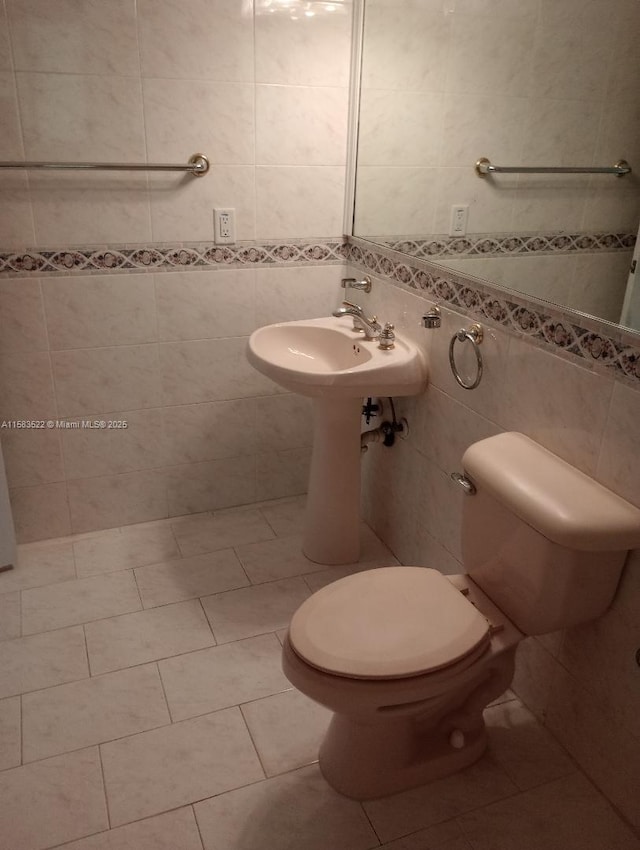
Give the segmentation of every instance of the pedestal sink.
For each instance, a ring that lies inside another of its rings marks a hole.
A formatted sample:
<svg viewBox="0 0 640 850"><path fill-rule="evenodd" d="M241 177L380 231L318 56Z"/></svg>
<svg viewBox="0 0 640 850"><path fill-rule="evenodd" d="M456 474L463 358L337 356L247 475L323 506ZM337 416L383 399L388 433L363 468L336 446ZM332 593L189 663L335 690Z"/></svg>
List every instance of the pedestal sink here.
<svg viewBox="0 0 640 850"><path fill-rule="evenodd" d="M332 565L356 562L359 556L360 468L360 429L362 398L368 396L390 396L413 395L424 391L427 379L427 366L423 353L410 341L396 337L394 348L386 350L379 348L376 340L366 340L352 328L349 317L331 317L274 324L263 327L253 333L248 343L247 358L255 368L286 389L314 399L314 434L303 547L304 554L314 562Z"/></svg>

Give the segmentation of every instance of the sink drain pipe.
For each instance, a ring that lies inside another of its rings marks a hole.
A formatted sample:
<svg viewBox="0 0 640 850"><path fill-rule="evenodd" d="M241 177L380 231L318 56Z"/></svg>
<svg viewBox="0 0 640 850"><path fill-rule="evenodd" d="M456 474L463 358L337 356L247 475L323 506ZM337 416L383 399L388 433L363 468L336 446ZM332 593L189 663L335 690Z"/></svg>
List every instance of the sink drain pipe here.
<svg viewBox="0 0 640 850"><path fill-rule="evenodd" d="M391 407L392 421L384 420L378 428L366 431L361 434L361 455L367 452L370 444L381 442L385 447L393 447L397 436L402 439L406 439L409 431L407 419L403 417L397 421L393 399L389 396L388 400Z"/></svg>

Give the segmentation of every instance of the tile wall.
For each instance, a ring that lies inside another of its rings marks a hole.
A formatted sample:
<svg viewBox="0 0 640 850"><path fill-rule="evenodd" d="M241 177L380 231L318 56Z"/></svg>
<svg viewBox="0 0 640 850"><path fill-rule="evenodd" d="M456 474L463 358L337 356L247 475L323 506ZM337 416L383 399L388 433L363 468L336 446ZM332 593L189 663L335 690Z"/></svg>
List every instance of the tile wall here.
<svg viewBox="0 0 640 850"><path fill-rule="evenodd" d="M256 245L269 241L339 238L342 232L351 22L351 2L335 3L334 15L268 15L264 5L227 0L86 0L4 0L0 5L0 160L184 162L197 150L209 156L212 170L203 178L167 173L0 172L0 251L19 254L30 248L60 251L92 245L110 250L123 246L177 246L213 242L213 207L235 208L237 240ZM280 319L327 314L338 299L340 267L330 262L274 270L272 257L264 266L251 260L194 271L177 268L167 273L96 274L96 264L82 262L85 273L17 276L13 267L0 280L0 419L127 420L128 430L1 431L18 537L22 542L298 493L305 489L310 440L308 410L303 400L284 393L248 366L243 355L247 337L255 327Z"/></svg>
<svg viewBox="0 0 640 850"><path fill-rule="evenodd" d="M291 19L288 15L268 16L261 6L232 0L86 0L8 0L0 6L0 97L3 119L0 135L0 160L124 161L185 163L194 152L203 152L211 159L211 172L201 180L179 174L3 172L0 178L0 247L4 248L208 240L213 238L213 207L234 207L238 240L337 236L342 233L351 15L351 2L336 4L336 13Z"/></svg>
<svg viewBox="0 0 640 850"><path fill-rule="evenodd" d="M281 320L327 315L339 304L342 266L330 263L286 268L238 268L158 273L28 277L0 280L0 420L127 421L128 429L4 429L0 432L18 537L22 542L212 509L305 492L311 436L310 408L306 399L285 392L250 367L244 355L248 335L258 326Z"/></svg>
<svg viewBox="0 0 640 850"><path fill-rule="evenodd" d="M521 431L640 507L640 490L637 472L637 430L640 419L640 393L638 386L585 366L587 361L562 356L482 319L486 333L482 348L485 370L479 389L467 392L456 384L448 363L448 342L455 331L473 321L467 316L443 307L441 329L426 332L419 321L430 301L386 279L375 278L371 296L360 295L367 308L421 345L429 356L431 373L428 391L417 398L396 399L398 414L408 417L409 436L390 451L375 444L363 459L365 517L402 563L435 566L448 574L462 571L459 535L463 492L448 476L461 468L461 455L470 443L505 430ZM629 821L640 827L636 793L640 783L640 695L636 657L640 608L640 552L631 555L614 605L599 621L560 633L526 640L519 648L515 690L558 738ZM462 348L457 354L462 371L472 375L474 362Z"/></svg>

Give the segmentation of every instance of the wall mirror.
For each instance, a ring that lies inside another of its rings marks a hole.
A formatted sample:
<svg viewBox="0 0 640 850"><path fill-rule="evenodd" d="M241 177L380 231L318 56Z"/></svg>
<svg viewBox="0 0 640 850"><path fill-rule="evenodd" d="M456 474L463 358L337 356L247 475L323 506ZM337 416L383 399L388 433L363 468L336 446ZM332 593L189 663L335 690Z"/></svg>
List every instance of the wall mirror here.
<svg viewBox="0 0 640 850"><path fill-rule="evenodd" d="M353 235L488 281L640 332L640 269L633 275L640 211L640 5L636 0L363 0L362 53ZM631 165L631 173L493 173L480 176L474 166L481 157L498 166L553 168L610 168L623 159Z"/></svg>

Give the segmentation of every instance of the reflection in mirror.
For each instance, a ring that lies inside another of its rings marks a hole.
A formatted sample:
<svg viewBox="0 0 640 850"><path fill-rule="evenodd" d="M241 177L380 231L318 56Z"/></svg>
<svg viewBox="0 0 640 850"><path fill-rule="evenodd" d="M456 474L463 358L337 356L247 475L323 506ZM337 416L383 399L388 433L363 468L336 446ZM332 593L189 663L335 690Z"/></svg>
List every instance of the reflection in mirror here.
<svg viewBox="0 0 640 850"><path fill-rule="evenodd" d="M637 0L365 0L354 228L355 235L556 304L640 330L640 273L630 273L640 214L640 4ZM545 173L503 173L480 176L474 167L481 156L503 166L612 166L623 158L632 166L632 174Z"/></svg>

